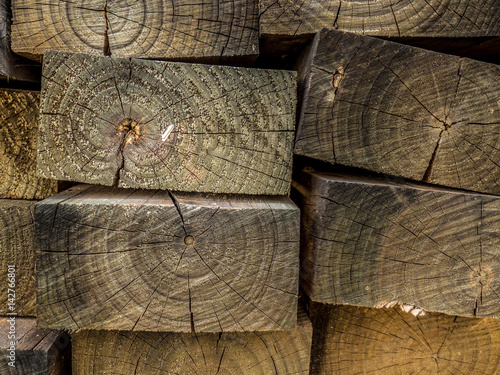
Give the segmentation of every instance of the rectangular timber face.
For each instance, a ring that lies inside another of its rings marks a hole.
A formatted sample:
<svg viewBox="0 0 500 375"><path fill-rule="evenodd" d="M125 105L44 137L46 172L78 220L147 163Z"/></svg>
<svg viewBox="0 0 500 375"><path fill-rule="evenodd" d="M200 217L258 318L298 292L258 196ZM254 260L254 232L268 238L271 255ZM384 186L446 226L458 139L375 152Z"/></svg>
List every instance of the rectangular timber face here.
<svg viewBox="0 0 500 375"><path fill-rule="evenodd" d="M308 374L311 350L312 328L311 322L303 309L299 309L297 327L293 329L269 332L201 333L137 332L80 330L72 334L73 375L128 374L222 374Z"/></svg>
<svg viewBox="0 0 500 375"><path fill-rule="evenodd" d="M37 238L37 317L40 327L68 329L106 329L142 331L207 332L236 331L261 331L291 329L296 325L299 269L299 210L288 197L266 197L207 195L124 189L85 185L79 185L35 205L35 222Z"/></svg>
<svg viewBox="0 0 500 375"><path fill-rule="evenodd" d="M397 184L387 180L370 180L316 172L303 172L296 186L297 203L301 209L301 286L312 300L323 303L365 306L390 306L397 303L412 305L424 310L469 317L500 317L499 292L500 246L500 197L407 184Z"/></svg>
<svg viewBox="0 0 500 375"><path fill-rule="evenodd" d="M435 313L427 313L417 317L396 307L379 309L337 305L325 305L318 303L313 303L310 309L314 330L311 360L311 375L326 375L337 374L348 375L371 374L456 374L498 374L500 370L500 319L483 319L459 317Z"/></svg>
<svg viewBox="0 0 500 375"><path fill-rule="evenodd" d="M317 35L302 58L299 69L300 115L294 153L328 162L451 187L500 195L500 106L498 100L500 93L500 66L425 50L375 38L325 28Z"/></svg>
<svg viewBox="0 0 500 375"><path fill-rule="evenodd" d="M207 0L196 2L181 0L168 1L156 0L148 0L138 1L86 0L84 6L78 2L51 1L47 2L36 2L29 0L12 0L12 48L15 52L33 59L39 59L48 50L56 50L123 57L155 58L160 59L206 59L218 61L237 56L256 56L259 52L258 27L258 0L233 0L229 1Z"/></svg>
<svg viewBox="0 0 500 375"><path fill-rule="evenodd" d="M319 0L310 0L306 2L302 0L260 0L260 30L261 36L295 36L313 34L324 28L332 28L364 35L387 37L468 37L493 36L500 34L500 3L496 0L449 0L445 4L437 0L400 0L396 2L387 0L365 1Z"/></svg>
<svg viewBox="0 0 500 375"><path fill-rule="evenodd" d="M286 195L290 188L296 104L296 72L290 71L268 70L104 57L50 51L44 58L41 100L41 121L38 142L37 172L39 176L50 176L55 179L122 187L222 193Z"/></svg>

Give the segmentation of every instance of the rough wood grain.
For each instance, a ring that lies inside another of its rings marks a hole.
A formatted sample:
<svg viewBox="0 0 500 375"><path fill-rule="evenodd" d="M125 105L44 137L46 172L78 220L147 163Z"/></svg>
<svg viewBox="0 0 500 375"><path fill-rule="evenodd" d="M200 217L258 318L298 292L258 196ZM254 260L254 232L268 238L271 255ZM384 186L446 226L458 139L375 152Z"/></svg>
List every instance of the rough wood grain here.
<svg viewBox="0 0 500 375"><path fill-rule="evenodd" d="M39 93L27 91L5 90L0 90L0 120L1 124L0 131L0 198L27 199L43 199L55 193L57 188L56 181L36 177L36 149L39 109Z"/></svg>
<svg viewBox="0 0 500 375"><path fill-rule="evenodd" d="M301 285L312 300L325 303L348 304L372 307L397 301L416 306L425 310L472 317L500 317L500 296L498 247L500 243L500 197L410 185L395 184L388 181L369 180L314 172L303 172L300 182L295 185L298 192L297 203L301 209L302 248L301 253Z"/></svg>
<svg viewBox="0 0 500 375"><path fill-rule="evenodd" d="M84 185L79 185L35 205L37 244L37 318L40 326L49 328L137 330L187 332L258 331L294 328L296 323L299 261L299 211L288 197L222 196L121 189Z"/></svg>
<svg viewBox="0 0 500 375"><path fill-rule="evenodd" d="M291 175L296 99L296 72L123 59L54 52L46 55L44 61L41 106L41 123L38 150L38 174L46 177L112 186L230 193L284 195L289 192Z"/></svg>
<svg viewBox="0 0 500 375"><path fill-rule="evenodd" d="M41 74L41 66L38 64L23 58L12 53L10 46L10 37L11 17L10 0L2 0L0 3L0 79L33 82L40 82Z"/></svg>
<svg viewBox="0 0 500 375"><path fill-rule="evenodd" d="M0 374L5 375L65 375L70 373L70 362L69 358L70 338L68 334L60 331L45 329L38 329L36 326L36 320L31 318L14 318L14 323L10 322L11 317L0 317ZM9 365L11 353L11 340L14 339L14 367ZM15 328L11 329L11 323L15 325ZM15 338L10 337L13 333Z"/></svg>
<svg viewBox="0 0 500 375"><path fill-rule="evenodd" d="M301 82L302 106L295 148L295 153L331 163L335 163L442 185L489 193L500 193L500 101L500 66L442 54L377 39L331 30L325 30L318 34L301 62L299 77Z"/></svg>
<svg viewBox="0 0 500 375"><path fill-rule="evenodd" d="M312 329L311 323L303 310L299 310L298 324L295 329L287 331L264 332L187 334L171 333L101 331L82 331L72 334L73 350L73 375L119 374L126 375L135 373L147 375L154 374L160 375L175 374L232 374L249 375L258 374L267 375L274 374L278 375L307 374L309 369Z"/></svg>
<svg viewBox="0 0 500 375"><path fill-rule="evenodd" d="M22 316L34 316L36 303L35 258L35 246L34 209L35 201L27 201L0 199L0 267L2 271L0 275L0 315L5 315L10 312ZM9 266L14 266L15 282L14 291L9 297ZM8 298L13 298L15 303L8 305Z"/></svg>
<svg viewBox="0 0 500 375"><path fill-rule="evenodd" d="M298 36L304 34L313 34L324 28L336 28L340 30L362 34L387 37L403 36L408 37L463 37L496 36L500 35L500 3L495 0L405 0L396 1L390 0L356 1L350 0L260 0L260 32L262 36L276 35L283 36Z"/></svg>
<svg viewBox="0 0 500 375"><path fill-rule="evenodd" d="M352 375L357 374L394 375L399 374L473 374L492 375L500 372L500 319L475 319L428 313L424 316L416 317L409 313L401 312L398 308L380 309L325 305L314 303L311 308L311 318L313 322L313 348L311 358L311 375L330 374Z"/></svg>
<svg viewBox="0 0 500 375"><path fill-rule="evenodd" d="M144 1L124 0L117 1L105 0L36 2L29 0L12 0L13 21L12 26L12 49L17 53L37 59L47 50L56 50L127 57L156 58L191 58L206 59L245 55L249 56L258 55L258 6L256 0L233 0L229 1L205 0L197 3L184 0L167 1L149 0Z"/></svg>

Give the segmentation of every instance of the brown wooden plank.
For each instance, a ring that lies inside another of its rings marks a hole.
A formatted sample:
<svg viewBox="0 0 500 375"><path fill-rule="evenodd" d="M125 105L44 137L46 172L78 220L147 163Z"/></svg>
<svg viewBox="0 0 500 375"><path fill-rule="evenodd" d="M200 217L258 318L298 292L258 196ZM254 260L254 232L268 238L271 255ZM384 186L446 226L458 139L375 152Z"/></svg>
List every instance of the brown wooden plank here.
<svg viewBox="0 0 500 375"><path fill-rule="evenodd" d="M90 0L83 5L77 2L35 2L28 0L12 0L13 21L12 26L12 49L17 53L38 60L46 50L56 50L94 54L102 54L120 57L163 58L173 58L211 60L236 56L258 56L258 6L256 0L234 0L230 1L208 0L197 3L179 0L169 2L148 0L139 2L130 0L124 1Z"/></svg>
<svg viewBox="0 0 500 375"><path fill-rule="evenodd" d="M289 329L295 327L298 286L299 248L299 211L288 197L266 197L210 195L171 193L164 191L129 190L85 185L79 185L35 205L37 243L37 318L40 326L50 328L135 330L189 332L243 331Z"/></svg>
<svg viewBox="0 0 500 375"><path fill-rule="evenodd" d="M301 83L302 105L295 147L295 153L324 161L442 185L489 193L500 193L500 107L497 102L500 91L500 66L442 54L377 39L331 30L323 30L316 37L302 61L299 74Z"/></svg>
<svg viewBox="0 0 500 375"><path fill-rule="evenodd" d="M0 373L7 375L67 375L70 371L70 357L69 353L70 345L70 338L67 333L59 331L47 329L40 329L36 327L36 320L33 318L18 318L14 316L8 317L0 317Z"/></svg>
<svg viewBox="0 0 500 375"><path fill-rule="evenodd" d="M0 266L3 271L0 275L0 316L9 313L15 313L19 316L35 316L36 296L35 263L35 256L34 201L0 199Z"/></svg>
<svg viewBox="0 0 500 375"><path fill-rule="evenodd" d="M11 90L0 90L0 120L2 124L0 128L0 198L27 199L43 199L55 193L57 188L56 181L35 177L36 165L36 148L39 117L39 101L40 97L39 92Z"/></svg>
<svg viewBox="0 0 500 375"><path fill-rule="evenodd" d="M352 375L359 374L389 375L402 374L477 374L492 375L500 372L500 320L457 317L434 313L428 313L423 316L416 317L397 308L385 309L378 309L347 306L336 306L313 303L311 309L311 318L313 322L313 346L311 358L311 375L330 374Z"/></svg>
<svg viewBox="0 0 500 375"><path fill-rule="evenodd" d="M405 184L399 184L386 180L373 180L314 172L304 172L297 185L297 203L302 210L301 286L313 301L337 304L346 304L372 307L396 303L412 304L425 310L472 317L500 317L500 285L498 279L500 264L498 258L500 215L500 197Z"/></svg>
<svg viewBox="0 0 500 375"><path fill-rule="evenodd" d="M313 0L304 1L300 0L261 0L260 5L260 32L262 36L297 36L316 33L323 28L334 28L345 31L367 35L390 37L465 37L496 36L500 35L500 3L495 0L452 0L445 2L437 0L401 0L396 2L388 0L371 1Z"/></svg>
<svg viewBox="0 0 500 375"><path fill-rule="evenodd" d="M184 334L174 333L102 331L80 331L72 335L73 349L73 375L105 374L109 373L126 375L135 373L147 375L152 374L238 374L246 375L255 374L308 374L312 331L311 323L305 313L301 308L297 327L293 330L268 332Z"/></svg>
<svg viewBox="0 0 500 375"><path fill-rule="evenodd" d="M41 104L41 126L38 149L38 175L46 177L112 186L226 193L284 195L289 192L291 176L296 99L296 73L291 71L266 70L115 58L53 52L45 56Z"/></svg>

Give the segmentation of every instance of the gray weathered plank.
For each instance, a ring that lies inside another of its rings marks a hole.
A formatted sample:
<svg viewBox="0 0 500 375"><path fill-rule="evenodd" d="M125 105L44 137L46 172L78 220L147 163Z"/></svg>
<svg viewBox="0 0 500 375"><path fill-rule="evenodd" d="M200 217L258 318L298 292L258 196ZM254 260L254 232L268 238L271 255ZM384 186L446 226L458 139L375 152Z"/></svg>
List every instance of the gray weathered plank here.
<svg viewBox="0 0 500 375"><path fill-rule="evenodd" d="M298 292L299 252L299 211L288 197L221 196L124 189L85 185L79 185L35 205L37 244L37 320L41 327L68 329L103 329L189 332L254 331L289 329L295 327Z"/></svg>
<svg viewBox="0 0 500 375"><path fill-rule="evenodd" d="M500 93L500 66L438 53L374 38L331 30L323 30L315 38L301 62L299 75L302 105L295 147L295 153L330 162L442 185L495 194L500 193L500 106L498 100Z"/></svg>
<svg viewBox="0 0 500 375"><path fill-rule="evenodd" d="M498 247L500 243L500 197L376 180L305 171L296 185L298 205L302 210L301 286L313 301L336 304L346 304L372 307L401 303L414 305L425 310L470 317L500 317L500 295Z"/></svg>
<svg viewBox="0 0 500 375"><path fill-rule="evenodd" d="M104 57L58 52L52 52L45 55L44 63L41 104L41 121L37 163L39 176L112 186L226 193L286 195L290 187L296 103L296 73L291 71L265 70Z"/></svg>

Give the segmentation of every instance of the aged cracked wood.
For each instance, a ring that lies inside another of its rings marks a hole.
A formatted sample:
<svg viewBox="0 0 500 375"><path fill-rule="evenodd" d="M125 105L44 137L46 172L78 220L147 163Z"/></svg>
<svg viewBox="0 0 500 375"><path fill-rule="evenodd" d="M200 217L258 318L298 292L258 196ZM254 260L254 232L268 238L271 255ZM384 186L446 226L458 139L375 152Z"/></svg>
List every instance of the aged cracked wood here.
<svg viewBox="0 0 500 375"><path fill-rule="evenodd" d="M1 0L0 3L0 79L7 80L7 81L14 80L33 82L40 83L41 73L41 66L38 64L16 55L11 51L10 42L11 13L10 4L10 0Z"/></svg>
<svg viewBox="0 0 500 375"><path fill-rule="evenodd" d="M35 258L35 246L34 209L35 201L29 201L0 199L0 269L5 271L0 274L0 315L5 315L9 312L18 314L20 316L34 316L36 303ZM8 275L11 269L14 265L15 283L14 288L10 290ZM8 301L12 297L14 303L9 306Z"/></svg>
<svg viewBox="0 0 500 375"><path fill-rule="evenodd" d="M14 359L15 367L9 366L11 351L11 344L12 334L10 317L0 317L0 373L3 375L67 375L70 371L70 357L69 352L70 342L70 338L68 334L60 331L45 329L37 329L35 318L15 318L15 339L15 355Z"/></svg>
<svg viewBox="0 0 500 375"><path fill-rule="evenodd" d="M299 74L302 105L294 153L333 163L340 164L442 185L495 194L500 193L500 101L500 66L437 53L369 37L329 30L325 30L318 34L302 61Z"/></svg>
<svg viewBox="0 0 500 375"><path fill-rule="evenodd" d="M286 195L290 188L296 100L296 73L291 71L266 70L115 58L56 52L50 52L44 58L41 106L41 123L38 150L38 175L46 177L112 186L228 193Z"/></svg>
<svg viewBox="0 0 500 375"><path fill-rule="evenodd" d="M57 192L57 185L56 181L36 177L36 150L39 109L39 93L27 91L7 90L0 90L0 120L1 124L0 131L0 198L27 199L43 199Z"/></svg>
<svg viewBox="0 0 500 375"><path fill-rule="evenodd" d="M397 308L385 309L362 308L349 306L336 306L313 303L311 309L311 318L313 322L313 346L311 358L311 375L330 374L352 375L357 374L377 374L381 375L412 374L471 374L492 375L500 373L500 320L467 318L431 313L416 317Z"/></svg>
<svg viewBox="0 0 500 375"><path fill-rule="evenodd" d="M397 302L414 305L425 310L472 317L500 317L499 249L500 241L500 197L405 184L399 184L386 180L375 180L304 171L299 181L294 185L297 189L297 202L301 210L302 247L301 252L301 285L312 300L325 303L348 304L373 307Z"/></svg>
<svg viewBox="0 0 500 375"><path fill-rule="evenodd" d="M46 50L56 50L94 54L102 54L122 57L214 59L236 56L258 56L258 5L256 0L233 0L229 1L207 0L196 3L184 0L166 1L149 0L143 1L129 1L87 0L83 7L81 2L54 1L48 2L34 2L30 0L12 0L13 21L12 26L12 48L15 52L38 60Z"/></svg>
<svg viewBox="0 0 500 375"><path fill-rule="evenodd" d="M266 332L185 334L148 332L82 331L72 334L73 352L73 375L105 374L109 373L127 375L134 373L147 375L152 374L240 374L244 375L263 374L290 375L308 373L311 347L312 326L304 311L300 309L297 326L294 330Z"/></svg>
<svg viewBox="0 0 500 375"><path fill-rule="evenodd" d="M41 327L68 329L103 329L189 332L254 331L289 329L295 327L298 292L299 252L299 210L288 197L266 197L211 195L120 189L98 186L80 185L36 204L35 209L37 244L37 320Z"/></svg>
<svg viewBox="0 0 500 375"><path fill-rule="evenodd" d="M373 36L394 37L398 36L409 37L465 37L496 36L500 35L500 3L496 0L402 0L398 1L388 0L359 1L347 0L260 0L260 33L264 36L296 36L315 33L324 28L336 28L340 30Z"/></svg>

